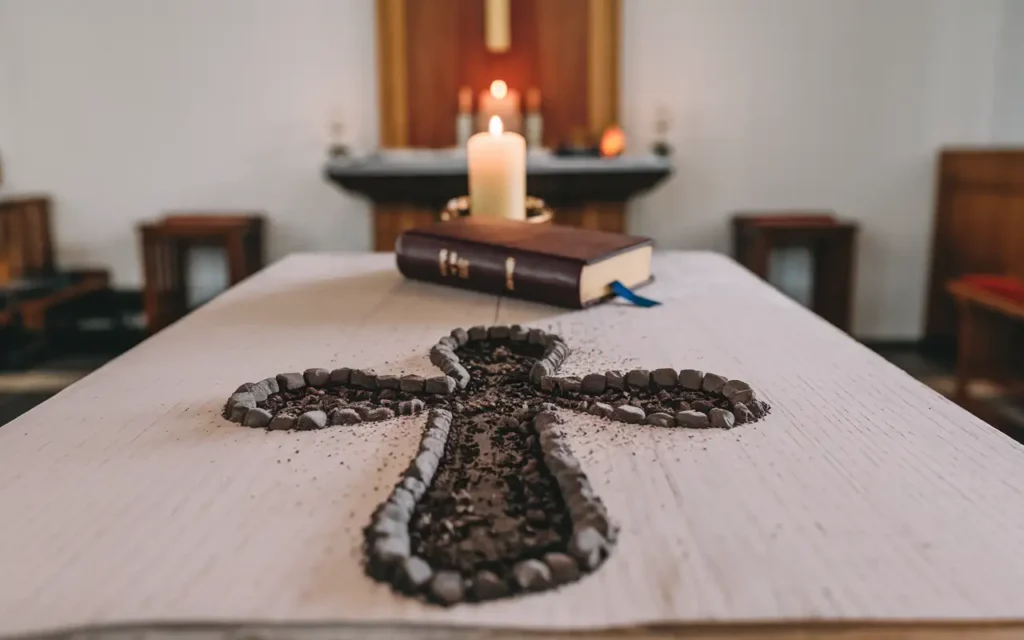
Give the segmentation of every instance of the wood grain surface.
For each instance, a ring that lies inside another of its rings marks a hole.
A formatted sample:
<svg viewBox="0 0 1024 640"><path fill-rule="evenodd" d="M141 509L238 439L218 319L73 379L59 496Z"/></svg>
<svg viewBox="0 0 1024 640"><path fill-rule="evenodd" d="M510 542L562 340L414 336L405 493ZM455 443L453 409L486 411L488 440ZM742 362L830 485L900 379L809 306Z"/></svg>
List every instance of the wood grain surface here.
<svg viewBox="0 0 1024 640"><path fill-rule="evenodd" d="M934 393L720 255L665 252L655 257L656 282L644 292L666 304L646 310L613 303L578 313L400 279L388 254L292 256L255 276L0 430L0 637L86 628L110 637L153 635L283 638L476 637L752 637L1020 637L1023 617L1024 448ZM422 416L316 432L266 432L238 427L218 416L223 401L241 383L285 371L346 365L386 372L428 373L428 347L454 326L521 322L560 333L576 349L564 366L567 373L636 366L694 367L748 380L774 406L771 417L731 431L694 431L614 424L589 416L571 416L567 423L575 452L622 529L618 549L595 575L554 592L487 604L441 609L398 597L361 573L360 529L394 482L417 444Z"/></svg>

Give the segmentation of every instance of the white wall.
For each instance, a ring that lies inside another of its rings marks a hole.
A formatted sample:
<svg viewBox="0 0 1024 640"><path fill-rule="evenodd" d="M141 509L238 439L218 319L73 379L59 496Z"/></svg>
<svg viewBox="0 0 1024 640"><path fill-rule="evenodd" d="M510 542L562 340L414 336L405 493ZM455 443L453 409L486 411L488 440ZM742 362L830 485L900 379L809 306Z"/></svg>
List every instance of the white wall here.
<svg viewBox="0 0 1024 640"><path fill-rule="evenodd" d="M5 159L12 143L11 136L11 129L10 98L11 94L9 74L11 64L8 56L2 55L5 51L4 43L7 39L6 34L8 21L6 17L6 4L0 0L0 164ZM0 195L4 194L4 186L0 183Z"/></svg>
<svg viewBox="0 0 1024 640"><path fill-rule="evenodd" d="M1000 142L1024 144L1024 0L1004 0L1005 5L997 64L997 84L993 135Z"/></svg>
<svg viewBox="0 0 1024 640"><path fill-rule="evenodd" d="M929 259L934 163L938 148L947 143L987 142L991 133L996 50L1002 4L1001 0L632 0L624 2L623 117L633 145L646 147L653 137L654 109L663 104L675 115L670 139L675 148L676 175L669 183L631 206L631 229L657 238L661 247L729 249L728 218L737 209L829 208L861 222L854 329L858 335L877 338L911 338L920 336Z"/></svg>
<svg viewBox="0 0 1024 640"><path fill-rule="evenodd" d="M370 246L367 206L327 184L320 174L326 154L328 125L334 111L342 113L352 144L362 150L375 146L377 138L373 1L367 0L0 0L0 11L8 37L0 42L0 60L11 64L10 116L17 128L7 156L9 191L45 190L55 196L56 239L62 264L103 264L111 266L119 284L138 284L140 272L135 223L172 209L259 209L271 215L270 254L275 258L293 250L361 250Z"/></svg>
<svg viewBox="0 0 1024 640"><path fill-rule="evenodd" d="M664 104L674 114L675 178L631 208L631 229L655 236L662 247L728 249L727 218L735 210L803 207L832 209L862 222L855 327L860 336L909 339L920 334L927 274L935 155L941 145L1011 140L1022 132L1022 0L630 0L624 3L623 118L635 147L646 147L653 136L654 109ZM328 119L335 108L344 114L351 142L361 150L373 147L377 137L373 0L0 0L0 147L7 161L8 191L44 190L55 195L58 254L64 264L110 264L119 284L139 283L135 222L173 208L260 208L271 214L270 252L274 258L292 250L369 248L367 205L328 185L321 177ZM794 283L793 259L782 261L784 281Z"/></svg>

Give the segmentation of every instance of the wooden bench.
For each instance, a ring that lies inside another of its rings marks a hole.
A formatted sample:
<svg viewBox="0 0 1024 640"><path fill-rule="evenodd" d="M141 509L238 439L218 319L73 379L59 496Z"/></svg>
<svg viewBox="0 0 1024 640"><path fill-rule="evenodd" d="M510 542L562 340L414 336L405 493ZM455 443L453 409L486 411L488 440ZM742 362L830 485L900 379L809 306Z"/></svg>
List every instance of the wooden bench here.
<svg viewBox="0 0 1024 640"><path fill-rule="evenodd" d="M1020 362L1024 347L1022 331L1024 319L1024 280L1007 276L969 275L950 282L946 287L957 303L959 313L957 365L955 398L962 403L970 400L968 387L971 380L980 377L991 379L1013 390L1020 386L1018 379L1022 372Z"/></svg>

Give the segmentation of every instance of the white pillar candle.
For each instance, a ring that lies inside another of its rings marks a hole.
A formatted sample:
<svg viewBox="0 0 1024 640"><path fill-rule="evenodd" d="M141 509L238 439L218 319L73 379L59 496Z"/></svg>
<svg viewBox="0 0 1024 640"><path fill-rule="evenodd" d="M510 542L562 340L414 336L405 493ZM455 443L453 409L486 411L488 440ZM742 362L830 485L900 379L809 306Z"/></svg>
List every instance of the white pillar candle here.
<svg viewBox="0 0 1024 640"><path fill-rule="evenodd" d="M467 145L470 202L472 215L490 216L524 220L526 216L525 208L526 186L526 140L517 133L503 131L502 120L494 115L489 124L489 131L472 136Z"/></svg>
<svg viewBox="0 0 1024 640"><path fill-rule="evenodd" d="M503 80L494 80L489 89L480 93L478 103L478 130L482 132L487 131L491 119L495 116L500 117L505 131L520 132L522 119L519 93L513 89L509 89Z"/></svg>

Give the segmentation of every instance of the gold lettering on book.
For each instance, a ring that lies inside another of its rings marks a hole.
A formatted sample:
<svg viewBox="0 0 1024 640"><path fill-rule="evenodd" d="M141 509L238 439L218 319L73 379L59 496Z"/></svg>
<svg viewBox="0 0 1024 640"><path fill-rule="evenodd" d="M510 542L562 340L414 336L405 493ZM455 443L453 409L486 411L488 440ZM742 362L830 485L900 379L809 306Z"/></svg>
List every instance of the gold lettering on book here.
<svg viewBox="0 0 1024 640"><path fill-rule="evenodd" d="M463 279L468 279L469 275L470 263L468 259L459 257L457 252L444 249L440 249L438 256L439 269L442 277L453 276L457 276Z"/></svg>
<svg viewBox="0 0 1024 640"><path fill-rule="evenodd" d="M514 291L514 272L516 261L513 257L508 257L505 261L505 272L506 280L505 282L507 290Z"/></svg>

